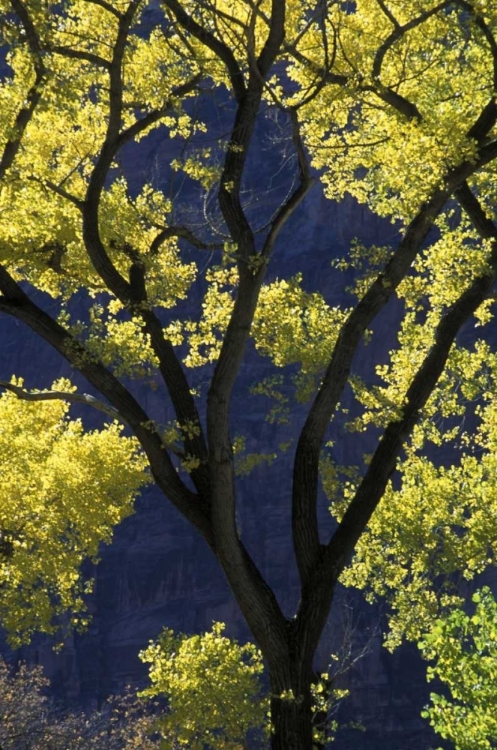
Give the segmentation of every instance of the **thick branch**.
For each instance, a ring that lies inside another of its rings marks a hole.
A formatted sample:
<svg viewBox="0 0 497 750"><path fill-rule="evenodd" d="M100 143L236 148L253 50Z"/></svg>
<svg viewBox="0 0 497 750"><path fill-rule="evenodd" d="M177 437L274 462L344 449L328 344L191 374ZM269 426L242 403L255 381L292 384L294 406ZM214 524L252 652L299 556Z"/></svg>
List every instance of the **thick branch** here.
<svg viewBox="0 0 497 750"><path fill-rule="evenodd" d="M148 458L153 476L159 487L184 516L200 531L210 546L214 545L211 528L209 505L205 499L194 494L184 485L172 463L165 446L156 430L150 427L153 423L137 401L107 369L92 357L72 335L46 313L34 304L2 266L0 266L0 311L10 315L23 322L46 341L102 394L131 428L139 441Z"/></svg>
<svg viewBox="0 0 497 750"><path fill-rule="evenodd" d="M469 138L473 138L480 142L486 137L497 121L497 106L495 98L495 93L497 90L497 41L485 20L472 5L464 0L457 0L457 4L466 10L472 17L476 25L482 33L490 48L493 62L493 79L490 99L467 134Z"/></svg>
<svg viewBox="0 0 497 750"><path fill-rule="evenodd" d="M335 584L353 552L358 541L384 494L388 481L395 469L399 454L443 372L451 348L461 327L487 298L497 278L497 244L493 251L492 272L477 278L444 315L437 327L433 344L407 391L401 419L391 422L384 432L365 475L338 528L323 551L317 564L303 587L302 598L295 624L296 636L304 650L314 646L327 618Z"/></svg>
<svg viewBox="0 0 497 750"><path fill-rule="evenodd" d="M394 470L403 444L410 434L443 371L452 346L462 326L488 297L497 278L497 227L489 218L465 181L454 193L482 238L493 240L493 247L490 272L477 278L442 317L435 332L434 342L407 391L401 419L391 422L385 431L375 452L367 472L335 533L331 539L304 588L298 617L295 622L296 634L304 649L312 648L325 622L336 582L384 494L388 481Z"/></svg>
<svg viewBox="0 0 497 750"><path fill-rule="evenodd" d="M41 98L42 86L46 73L43 61L41 48L37 33L29 14L21 0L12 0L12 7L19 18L24 29L32 57L35 71L35 81L26 95L24 105L18 112L13 128L15 136L6 143L0 162L0 181L4 179L7 170L11 167L20 147L23 135L33 115L35 109Z"/></svg>
<svg viewBox="0 0 497 750"><path fill-rule="evenodd" d="M265 78L277 56L284 41L285 35L285 22L286 0L272 0L271 7L271 13L269 23L269 33L267 37L262 50L257 61L257 65L261 76Z"/></svg>
<svg viewBox="0 0 497 750"><path fill-rule="evenodd" d="M488 217L476 196L471 191L466 180L455 192L455 196L460 204L471 220L475 228L482 239L497 239L497 228L493 221Z"/></svg>
<svg viewBox="0 0 497 750"><path fill-rule="evenodd" d="M352 312L341 330L321 386L312 405L298 441L294 464L293 485L293 532L296 557L303 585L311 574L321 555L317 518L317 501L320 453L328 424L342 394L349 377L353 359L364 332L391 298L412 264L436 218L451 195L473 172L496 156L497 144L489 144L480 150L480 157L476 163L465 162L447 175L444 189L438 189L422 207L407 229L395 253Z"/></svg>
<svg viewBox="0 0 497 750"><path fill-rule="evenodd" d="M223 62L227 70L236 100L240 102L245 93L245 85L241 71L231 49L209 31L196 22L184 9L178 0L163 0L164 5L171 11L179 23L182 27L215 53L218 58Z"/></svg>
<svg viewBox="0 0 497 750"><path fill-rule="evenodd" d="M265 646L265 653L278 646L276 641L268 643L268 634L271 629L271 621L284 630L284 619L274 596L254 567L247 564L247 557L238 535L235 513L236 504L232 447L229 431L230 404L233 387L239 372L266 267L266 256L255 272L250 266L251 257L256 255L254 234L245 216L240 198L241 182L265 83L265 76L278 55L284 35L284 3L280 0L273 0L270 30L264 47L256 66L251 67L247 89L239 102L221 178L219 204L232 238L237 246L239 285L234 307L208 393L207 408L207 422L212 492L212 518L217 552L231 585L254 634ZM305 192L301 189L274 220L266 245L268 255L280 229Z"/></svg>

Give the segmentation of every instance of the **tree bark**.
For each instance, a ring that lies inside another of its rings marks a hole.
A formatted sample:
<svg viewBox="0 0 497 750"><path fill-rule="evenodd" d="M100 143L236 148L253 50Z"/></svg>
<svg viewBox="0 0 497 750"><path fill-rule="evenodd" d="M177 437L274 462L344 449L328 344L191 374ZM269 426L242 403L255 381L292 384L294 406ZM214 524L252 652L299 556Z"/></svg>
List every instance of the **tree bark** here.
<svg viewBox="0 0 497 750"><path fill-rule="evenodd" d="M272 685L276 683L272 688L271 707L272 732L271 737L271 750L313 750L313 733L311 691L311 671L309 667L300 675L292 675L288 681L286 688L281 689L280 675L270 675ZM293 665L288 665L293 672Z"/></svg>

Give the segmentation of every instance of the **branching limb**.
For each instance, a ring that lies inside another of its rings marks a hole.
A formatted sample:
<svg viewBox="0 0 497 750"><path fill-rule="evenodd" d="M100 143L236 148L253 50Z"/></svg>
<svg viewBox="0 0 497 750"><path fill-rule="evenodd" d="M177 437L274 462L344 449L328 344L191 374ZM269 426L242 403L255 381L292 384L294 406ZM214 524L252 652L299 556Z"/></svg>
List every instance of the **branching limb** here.
<svg viewBox="0 0 497 750"><path fill-rule="evenodd" d="M334 585L351 556L372 515L383 497L388 482L395 469L402 446L409 436L445 367L451 348L462 326L468 319L489 296L497 278L497 243L495 241L490 272L477 278L442 317L435 332L434 342L407 391L400 419L391 422L386 429L373 456L367 471L332 538L323 550L314 569L307 579L303 588L301 603L295 623L296 636L306 648L307 643L316 643L319 632L327 617L333 594Z"/></svg>
<svg viewBox="0 0 497 750"><path fill-rule="evenodd" d="M275 659L286 648L285 621L275 597L248 556L239 537L236 522L236 503L232 446L229 427L230 403L234 384L239 373L265 272L265 263L254 269L250 264L252 256L256 256L254 234L244 213L240 198L241 182L265 85L264 76L278 55L284 20L284 2L273 0L272 17L274 26L256 66L250 68L249 81L242 97L238 99L238 105L221 178L219 197L220 208L233 240L237 246L239 284L234 307L208 393L207 402L207 424L212 494L212 520L218 558L221 562L231 586L253 633L268 655L273 654Z"/></svg>
<svg viewBox="0 0 497 750"><path fill-rule="evenodd" d="M210 31L199 24L186 12L178 0L163 0L164 5L171 11L178 22L185 30L214 52L217 56L226 66L235 97L239 103L242 99L246 90L243 75L233 54L230 48L220 40L213 35Z"/></svg>
<svg viewBox="0 0 497 750"><path fill-rule="evenodd" d="M446 0L421 14L402 26L388 12L388 17L394 25L394 29L377 50L373 64L372 76L381 84L381 71L384 59L389 50L408 32L426 22L429 18L450 6L453 0ZM379 3L385 12L386 7L383 3Z"/></svg>
<svg viewBox="0 0 497 750"><path fill-rule="evenodd" d="M481 149L479 159L475 162L465 162L447 175L443 189L436 190L432 196L421 208L406 230L403 238L394 254L351 313L341 330L321 386L314 400L299 438L294 462L293 487L293 523L295 552L303 585L308 580L321 556L317 518L317 501L320 455L327 427L341 397L349 377L353 359L365 330L370 327L377 314L385 307L411 266L436 218L452 194L483 164L497 157L497 143L492 143Z"/></svg>
<svg viewBox="0 0 497 750"><path fill-rule="evenodd" d="M191 471L191 476L199 492L209 499L209 481L207 469L207 450L197 409L183 370L170 341L165 339L161 322L148 304L143 266L136 262L131 265L129 281L122 276L112 262L101 239L99 224L99 209L102 192L114 158L121 147L163 116L169 107L149 114L125 130L121 131L123 99L122 62L131 25L139 4L139 0L130 3L126 13L121 17L109 74L110 82L109 113L106 137L89 181L83 208L83 235L87 252L94 267L109 290L135 315L139 315L144 321L144 330L150 337L151 343L159 362L159 369L168 390L179 423L187 429L184 435L185 452L199 459L199 466ZM198 76L175 89L171 96L183 96L194 88L199 80Z"/></svg>
<svg viewBox="0 0 497 750"><path fill-rule="evenodd" d="M383 496L389 479L395 469L398 457L403 444L409 436L422 410L432 393L445 367L450 350L461 327L488 297L497 277L497 242L495 242L491 262L492 271L477 278L443 316L436 330L433 344L407 391L401 419L390 423L385 432L374 454L367 472L336 531L328 545L323 563L330 575L338 577L349 559L370 518ZM492 236L497 237L495 230Z"/></svg>
<svg viewBox="0 0 497 750"><path fill-rule="evenodd" d="M43 61L41 45L35 27L27 10L22 0L12 0L12 6L23 27L32 57L35 71L35 80L26 95L24 104L18 112L13 129L15 136L7 142L0 160L0 181L4 179L7 170L11 167L20 147L23 135L34 113L35 109L41 98L42 92L42 85L46 75L46 71Z"/></svg>
<svg viewBox="0 0 497 750"><path fill-rule="evenodd" d="M140 405L132 395L111 372L89 354L81 343L76 340L67 330L31 301L21 288L1 265L0 268L0 311L20 320L51 345L54 349L89 381L95 389L101 393L118 413L121 420L128 424L139 441L148 458L152 473L159 487L184 516L200 531L210 546L214 545L211 527L209 502L206 498L196 495L183 483L176 470L165 446L152 421Z"/></svg>

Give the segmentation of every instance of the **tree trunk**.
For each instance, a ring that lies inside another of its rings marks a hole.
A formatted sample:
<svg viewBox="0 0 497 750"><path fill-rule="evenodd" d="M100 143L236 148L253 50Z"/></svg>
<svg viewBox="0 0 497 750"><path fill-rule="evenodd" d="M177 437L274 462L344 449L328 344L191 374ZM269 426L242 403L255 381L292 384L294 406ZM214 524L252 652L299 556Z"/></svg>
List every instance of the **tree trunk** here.
<svg viewBox="0 0 497 750"><path fill-rule="evenodd" d="M295 687L289 687L285 690L272 690L271 705L271 720L272 724L271 745L271 750L314 750L311 699L310 686L311 682L310 675L308 680L303 679L295 680Z"/></svg>

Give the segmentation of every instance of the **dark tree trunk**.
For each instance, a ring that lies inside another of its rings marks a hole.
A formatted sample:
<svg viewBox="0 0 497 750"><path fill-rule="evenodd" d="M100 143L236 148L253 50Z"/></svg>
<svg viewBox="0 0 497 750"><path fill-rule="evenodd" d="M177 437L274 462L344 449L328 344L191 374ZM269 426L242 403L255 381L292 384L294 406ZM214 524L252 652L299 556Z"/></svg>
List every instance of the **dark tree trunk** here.
<svg viewBox="0 0 497 750"><path fill-rule="evenodd" d="M312 666L312 656L302 658L297 649L290 649L293 653L286 663L270 664L269 668L271 687L271 722L272 726L271 743L271 750L313 750L313 717L311 691L311 686L313 677Z"/></svg>
<svg viewBox="0 0 497 750"><path fill-rule="evenodd" d="M310 684L306 690L301 689L300 696L293 690L294 697L290 695L284 698L273 696L271 700L271 719L272 723L271 750L313 750L313 732L310 689Z"/></svg>

